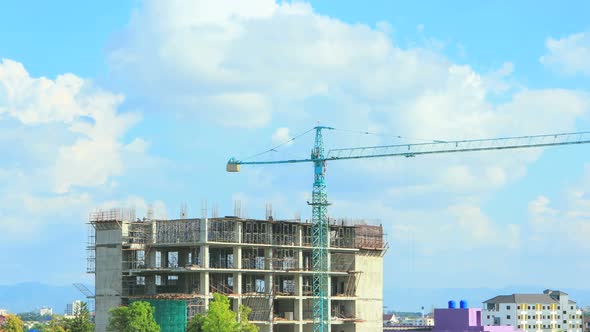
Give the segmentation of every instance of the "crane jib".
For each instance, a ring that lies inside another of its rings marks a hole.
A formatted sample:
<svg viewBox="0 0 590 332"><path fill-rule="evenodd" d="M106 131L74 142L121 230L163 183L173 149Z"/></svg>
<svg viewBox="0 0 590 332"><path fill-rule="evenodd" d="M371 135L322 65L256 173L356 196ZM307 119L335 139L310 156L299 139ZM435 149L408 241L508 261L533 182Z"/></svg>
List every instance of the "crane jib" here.
<svg viewBox="0 0 590 332"><path fill-rule="evenodd" d="M327 157L319 159L295 159L287 160L265 161L248 162L236 160L231 161L227 163L227 172L240 172L240 165L255 165L297 163L302 163L320 161L331 161L353 159L391 157L414 157L418 155L464 152L486 151L493 150L503 150L525 148L545 147L562 145L585 144L590 143L590 139L587 140L562 142L543 143L516 145L506 146L461 148L438 150L432 150L405 152L363 154L351 155L342 155L346 152L354 151L357 148L330 150ZM387 147L371 147L363 148L364 152L371 149L383 149Z"/></svg>

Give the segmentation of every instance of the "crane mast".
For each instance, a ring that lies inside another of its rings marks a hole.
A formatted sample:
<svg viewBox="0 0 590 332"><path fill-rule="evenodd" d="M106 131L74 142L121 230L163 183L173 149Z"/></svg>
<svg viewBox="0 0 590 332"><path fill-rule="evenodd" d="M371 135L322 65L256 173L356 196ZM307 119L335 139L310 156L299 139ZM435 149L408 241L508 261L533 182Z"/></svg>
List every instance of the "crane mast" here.
<svg viewBox="0 0 590 332"><path fill-rule="evenodd" d="M329 227L327 217L327 207L329 204L327 198L327 189L325 181L325 175L326 165L322 131L324 129L334 129L330 127L318 126L316 130L314 146L311 155L314 167L314 180L312 194L312 202L307 204L312 205L312 283L314 332L328 332L329 323L328 274L329 260Z"/></svg>
<svg viewBox="0 0 590 332"><path fill-rule="evenodd" d="M581 132L485 139L470 140L436 141L430 143L389 145L332 149L326 152L323 140L323 130L334 130L335 128L323 126L316 126L314 145L309 159L272 160L268 161L243 161L233 158L229 159L226 170L230 172L240 172L240 165L252 165L302 163L308 162L313 163L314 171L314 179L312 195L312 202L307 203L312 206L312 267L313 279L312 283L313 301L313 332L330 332L330 307L328 286L330 261L329 248L329 225L327 213L328 201L325 177L327 161L390 157L414 157L419 155L498 150L554 146L590 143L590 132Z"/></svg>

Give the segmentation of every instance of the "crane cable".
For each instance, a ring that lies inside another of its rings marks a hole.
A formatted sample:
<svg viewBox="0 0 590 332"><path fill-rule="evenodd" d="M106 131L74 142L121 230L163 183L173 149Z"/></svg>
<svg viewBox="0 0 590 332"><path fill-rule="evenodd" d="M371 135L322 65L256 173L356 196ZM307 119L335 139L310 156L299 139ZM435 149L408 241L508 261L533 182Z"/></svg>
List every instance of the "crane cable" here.
<svg viewBox="0 0 590 332"><path fill-rule="evenodd" d="M366 135L370 135L389 138L401 139L414 140L426 142L439 143L443 143L448 141L440 140L426 139L418 138L414 138L405 136L397 135L389 135L365 131L354 130L333 128L333 130L343 132L353 133ZM315 128L312 128L304 132L294 136L287 140L262 152L255 154L243 159L244 160L249 160L270 152L277 152L277 149L296 140L297 139L315 130Z"/></svg>
<svg viewBox="0 0 590 332"><path fill-rule="evenodd" d="M442 140L425 139L421 138L414 138L405 136L397 135L389 135L377 133L366 131L353 130L343 129L333 129L336 131L346 132L353 133L361 134L378 136L383 137L401 139L414 140L419 141L435 143L444 143L448 141Z"/></svg>
<svg viewBox="0 0 590 332"><path fill-rule="evenodd" d="M312 128L304 132L294 136L288 140L273 147L267 150L248 157L243 160L249 160L270 152L277 152L278 148L290 143L314 130L316 128Z"/></svg>

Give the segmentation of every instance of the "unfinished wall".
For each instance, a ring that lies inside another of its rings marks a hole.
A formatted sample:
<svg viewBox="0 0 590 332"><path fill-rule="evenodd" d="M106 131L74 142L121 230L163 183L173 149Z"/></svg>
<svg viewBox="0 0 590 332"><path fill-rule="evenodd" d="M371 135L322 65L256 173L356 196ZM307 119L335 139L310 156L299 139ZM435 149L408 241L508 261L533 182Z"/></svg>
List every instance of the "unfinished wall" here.
<svg viewBox="0 0 590 332"><path fill-rule="evenodd" d="M363 271L360 275L356 291L358 296L355 307L355 316L364 321L357 323L357 331L383 331L382 323L383 301L383 259L381 255L372 255L360 253L355 256L355 271Z"/></svg>
<svg viewBox="0 0 590 332"><path fill-rule="evenodd" d="M122 231L116 223L109 223L102 225L97 225L96 236L96 266L95 289L95 306L96 316L95 318L96 326L95 332L105 332L107 327L109 318L108 313L109 309L121 305L122 281Z"/></svg>

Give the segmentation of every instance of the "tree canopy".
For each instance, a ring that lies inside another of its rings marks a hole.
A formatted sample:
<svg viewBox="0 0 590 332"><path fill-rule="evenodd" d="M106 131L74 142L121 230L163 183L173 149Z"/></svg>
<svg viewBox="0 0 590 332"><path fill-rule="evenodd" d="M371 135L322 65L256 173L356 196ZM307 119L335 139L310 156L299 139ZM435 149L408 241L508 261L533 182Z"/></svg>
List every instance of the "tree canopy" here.
<svg viewBox="0 0 590 332"><path fill-rule="evenodd" d="M44 332L94 332L94 325L91 321L90 312L86 303L82 303L80 309L75 314L73 318L68 318L56 315L54 315L50 321L45 324L36 324L31 328Z"/></svg>
<svg viewBox="0 0 590 332"><path fill-rule="evenodd" d="M248 321L248 316L251 311L251 309L245 306L240 306L240 319L238 320L235 312L230 309L230 301L226 296L215 293L213 301L210 302L208 312L204 315L199 314L194 316L189 322L187 328L187 332L258 332L258 328L253 324Z"/></svg>
<svg viewBox="0 0 590 332"><path fill-rule="evenodd" d="M109 323L107 330L111 332L160 332L160 328L154 318L154 308L150 303L142 301L132 302L128 307L121 306L123 307L114 308L109 311L110 314Z"/></svg>
<svg viewBox="0 0 590 332"><path fill-rule="evenodd" d="M6 332L24 332L24 324L23 322L18 316L14 315L8 315L2 325L0 330Z"/></svg>

